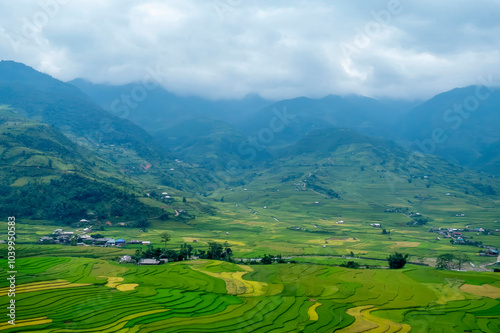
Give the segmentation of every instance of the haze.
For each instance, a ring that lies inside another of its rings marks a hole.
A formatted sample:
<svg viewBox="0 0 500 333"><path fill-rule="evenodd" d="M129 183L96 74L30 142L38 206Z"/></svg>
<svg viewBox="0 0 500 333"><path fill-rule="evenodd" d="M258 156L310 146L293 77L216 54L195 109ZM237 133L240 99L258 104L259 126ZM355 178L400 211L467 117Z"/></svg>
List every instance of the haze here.
<svg viewBox="0 0 500 333"><path fill-rule="evenodd" d="M149 68L161 68L166 78L162 83L168 90L181 95L195 95L213 99L240 98L252 92L273 100L300 96L319 97L329 94L357 94L365 96L415 100L429 98L438 93L460 86L483 83L489 77L488 85L496 85L494 78L500 76L498 63L500 39L500 4L495 1L359 1L260 1L231 0L133 1L128 0L90 1L44 0L40 2L23 0L14 2L3 2L0 6L0 58L19 61L64 81L82 77L96 83L122 84L143 79Z"/></svg>

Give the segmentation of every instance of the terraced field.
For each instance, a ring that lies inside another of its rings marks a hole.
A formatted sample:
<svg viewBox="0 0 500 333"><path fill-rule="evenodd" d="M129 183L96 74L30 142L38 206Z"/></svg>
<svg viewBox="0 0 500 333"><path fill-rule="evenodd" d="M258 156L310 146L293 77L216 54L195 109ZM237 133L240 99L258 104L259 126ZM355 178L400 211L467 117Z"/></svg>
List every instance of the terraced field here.
<svg viewBox="0 0 500 333"><path fill-rule="evenodd" d="M17 326L0 323L0 331L5 332L191 332L334 332L465 332L500 332L500 277L494 273L438 271L432 268L408 265L404 270L368 269L350 269L320 265L299 264L239 265L219 261L199 260L153 266L121 265L110 261L91 258L60 258L38 257L19 259L18 292L16 298ZM0 271L0 307L5 308L9 299L5 294L7 272ZM0 267L5 267L5 262L0 262Z"/></svg>

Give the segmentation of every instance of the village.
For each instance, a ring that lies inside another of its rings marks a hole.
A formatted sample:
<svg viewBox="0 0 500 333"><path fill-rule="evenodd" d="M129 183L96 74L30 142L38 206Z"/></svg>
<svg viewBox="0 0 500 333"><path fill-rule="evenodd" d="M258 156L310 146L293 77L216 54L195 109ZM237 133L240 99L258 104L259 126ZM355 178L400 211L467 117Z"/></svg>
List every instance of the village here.
<svg viewBox="0 0 500 333"><path fill-rule="evenodd" d="M65 231L61 228L55 229L51 235L41 237L38 241L39 243L48 244L66 244L76 246L90 246L113 247L122 247L128 244L141 245L151 245L150 241L137 240L131 239L128 242L121 238L117 239L105 237L97 233L91 235L88 233L93 232L90 226L83 229L79 235L72 231Z"/></svg>
<svg viewBox="0 0 500 333"><path fill-rule="evenodd" d="M485 245L480 241L475 241L472 234L478 236L481 234L490 234L493 232L500 232L500 228L493 231L487 230L481 227L470 228L468 224L466 227L461 229L455 228L432 228L428 231L437 233L441 237L436 237L436 240L449 239L451 244L458 245L468 245L475 246L480 248L479 253L480 256L490 256L499 257L499 250L492 246Z"/></svg>

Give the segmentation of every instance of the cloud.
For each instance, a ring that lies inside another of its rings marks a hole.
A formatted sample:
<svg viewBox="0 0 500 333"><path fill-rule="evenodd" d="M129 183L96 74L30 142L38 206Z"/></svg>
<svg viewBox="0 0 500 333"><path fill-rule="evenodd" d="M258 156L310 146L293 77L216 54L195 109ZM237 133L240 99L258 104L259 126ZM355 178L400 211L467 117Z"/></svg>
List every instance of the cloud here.
<svg viewBox="0 0 500 333"><path fill-rule="evenodd" d="M166 79L161 83L170 91L213 98L237 98L253 92L274 99L302 96L318 97L328 94L360 94L369 96L413 99L429 97L442 91L479 82L479 76L500 77L499 57L500 41L500 4L496 1L418 1L403 0L339 2L326 1L200 0L147 0L139 2L130 0L43 0L39 2L20 0L15 2L3 2L0 6L0 58L20 61L63 80L81 77L97 82L120 84L143 79L151 68L162 67L166 72Z"/></svg>

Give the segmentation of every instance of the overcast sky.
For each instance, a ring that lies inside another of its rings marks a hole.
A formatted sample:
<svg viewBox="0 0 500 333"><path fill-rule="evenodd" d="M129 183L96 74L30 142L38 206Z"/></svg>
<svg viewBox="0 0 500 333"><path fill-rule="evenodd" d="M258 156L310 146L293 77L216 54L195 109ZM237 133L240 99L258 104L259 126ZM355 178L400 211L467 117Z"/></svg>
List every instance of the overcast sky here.
<svg viewBox="0 0 500 333"><path fill-rule="evenodd" d="M345 1L297 0L141 0L18 0L0 2L0 59L22 62L64 81L80 77L98 83L120 84L144 79L152 69L162 71L161 84L174 93L198 95L211 98L238 98L250 93L257 93L267 98L280 99L302 96L319 97L329 94L357 94L375 97L422 99L453 88L480 83L480 77L491 77L500 82L500 1L428 0Z"/></svg>

